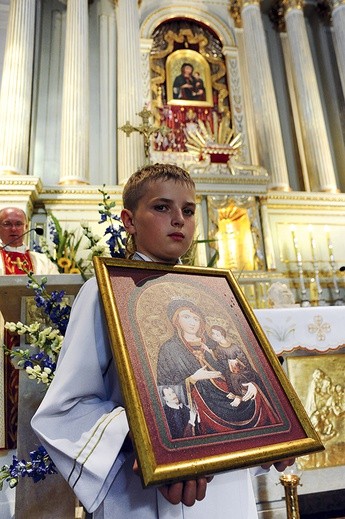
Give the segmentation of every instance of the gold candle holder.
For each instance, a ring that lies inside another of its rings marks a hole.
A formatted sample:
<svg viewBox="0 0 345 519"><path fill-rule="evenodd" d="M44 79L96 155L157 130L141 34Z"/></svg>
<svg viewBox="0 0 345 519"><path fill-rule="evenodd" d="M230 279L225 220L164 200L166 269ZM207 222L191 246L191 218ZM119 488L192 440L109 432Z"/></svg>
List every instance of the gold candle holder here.
<svg viewBox="0 0 345 519"><path fill-rule="evenodd" d="M323 297L323 291L320 280L319 269L319 264L317 258L316 243L313 234L313 229L311 224L308 227L310 237L310 241L312 258L312 262L314 270L314 277L318 295L316 303L317 306L322 306L326 304L326 303Z"/></svg>
<svg viewBox="0 0 345 519"><path fill-rule="evenodd" d="M324 229L326 237L327 245L329 256L329 261L331 270L332 278L335 294L335 306L340 306L344 304L344 302L340 295L340 291L337 278L337 269L335 260L334 255L333 244L330 237L329 227L325 225Z"/></svg>
<svg viewBox="0 0 345 519"><path fill-rule="evenodd" d="M305 285L303 267L302 257L299 248L298 244L298 240L295 233L295 226L291 224L290 228L294 247L296 259L298 273L300 285L301 299L301 307L307 307L311 305L307 297L307 293Z"/></svg>
<svg viewBox="0 0 345 519"><path fill-rule="evenodd" d="M297 474L289 473L284 473L279 477L280 481L284 488L287 514L287 519L300 519L299 506L298 501L297 486L300 485L300 478Z"/></svg>

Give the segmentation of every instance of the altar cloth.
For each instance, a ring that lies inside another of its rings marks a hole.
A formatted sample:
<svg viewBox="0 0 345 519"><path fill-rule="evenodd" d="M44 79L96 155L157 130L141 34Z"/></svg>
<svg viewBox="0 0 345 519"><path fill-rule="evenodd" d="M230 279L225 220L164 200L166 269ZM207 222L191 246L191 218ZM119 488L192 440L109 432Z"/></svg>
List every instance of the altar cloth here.
<svg viewBox="0 0 345 519"><path fill-rule="evenodd" d="M303 349L311 351L324 353L337 350L345 346L345 306L333 306L321 307L305 308L300 307L290 308L268 309L256 309L254 312L270 343L277 354L281 354L299 349Z"/></svg>

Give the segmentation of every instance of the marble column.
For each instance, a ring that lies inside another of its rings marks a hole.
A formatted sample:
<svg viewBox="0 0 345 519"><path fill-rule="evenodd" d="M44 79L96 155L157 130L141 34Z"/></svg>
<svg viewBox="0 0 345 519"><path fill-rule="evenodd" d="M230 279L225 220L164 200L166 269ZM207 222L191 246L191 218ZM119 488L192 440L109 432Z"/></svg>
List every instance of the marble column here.
<svg viewBox="0 0 345 519"><path fill-rule="evenodd" d="M89 71L88 0L67 0L66 31L62 107L60 166L60 184L89 184Z"/></svg>
<svg viewBox="0 0 345 519"><path fill-rule="evenodd" d="M341 80L342 87L344 96L345 96L345 0L328 0L332 10L333 36L339 73Z"/></svg>
<svg viewBox="0 0 345 519"><path fill-rule="evenodd" d="M110 0L101 0L99 7L99 27L100 49L99 55L100 77L100 157L101 164L98 177L102 183L109 185L113 185L117 183L116 174L116 144L117 122L116 95L116 20L114 6Z"/></svg>
<svg viewBox="0 0 345 519"><path fill-rule="evenodd" d="M0 99L0 174L14 174L27 175L28 171L29 147L31 112L33 71L35 20L36 0L11 0L10 7L6 41Z"/></svg>
<svg viewBox="0 0 345 519"><path fill-rule="evenodd" d="M241 15L243 27L244 48L247 61L254 115L255 128L257 136L257 145L260 164L266 168L271 177L269 188L276 190L290 191L287 166L281 129L277 104L271 72L265 36L260 9L259 0L242 0L242 6Z"/></svg>
<svg viewBox="0 0 345 519"><path fill-rule="evenodd" d="M316 76L303 13L303 0L283 0L286 29L289 44L292 67L292 71L297 98L300 120L311 191L337 192L337 187L329 140L326 125L323 114Z"/></svg>
<svg viewBox="0 0 345 519"><path fill-rule="evenodd" d="M142 121L137 114L143 109L144 103L142 89L139 29L139 14L137 0L118 0L116 14L118 26L122 29L118 31L118 58L117 79L118 97L117 101L118 117L118 126L119 128L128 122L134 126L140 125ZM119 129L117 133L118 143L118 184L124 184L129 177L134 172L145 163L144 146L143 138L138 132L133 132L128 136Z"/></svg>

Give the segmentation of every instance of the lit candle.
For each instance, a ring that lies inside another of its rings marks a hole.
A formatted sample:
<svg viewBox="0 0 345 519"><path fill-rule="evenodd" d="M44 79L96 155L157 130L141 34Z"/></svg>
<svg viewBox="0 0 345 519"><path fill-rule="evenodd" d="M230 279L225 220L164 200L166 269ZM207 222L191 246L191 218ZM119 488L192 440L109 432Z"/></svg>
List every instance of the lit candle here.
<svg viewBox="0 0 345 519"><path fill-rule="evenodd" d="M324 229L326 237L327 244L329 255L330 261L333 262L334 262L333 245L330 238L329 227L325 225Z"/></svg>
<svg viewBox="0 0 345 519"><path fill-rule="evenodd" d="M292 236L294 247L296 258L298 263L300 263L302 259L299 249L298 242L298 240L295 233L295 226L291 224L290 228Z"/></svg>
<svg viewBox="0 0 345 519"><path fill-rule="evenodd" d="M309 225L308 227L310 235L310 240L312 256L312 259L315 263L316 259L316 247L315 240L313 236L312 229L312 225Z"/></svg>

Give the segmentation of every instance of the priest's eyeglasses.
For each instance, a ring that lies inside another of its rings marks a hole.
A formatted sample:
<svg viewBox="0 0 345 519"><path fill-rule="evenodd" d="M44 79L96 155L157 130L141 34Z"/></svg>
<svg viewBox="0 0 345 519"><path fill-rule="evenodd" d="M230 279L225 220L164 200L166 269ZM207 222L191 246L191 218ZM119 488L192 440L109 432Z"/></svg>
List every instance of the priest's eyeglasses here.
<svg viewBox="0 0 345 519"><path fill-rule="evenodd" d="M20 228L24 226L25 224L26 223L19 221L14 222L6 221L5 221L0 224L0 225L5 228L12 228L10 227Z"/></svg>

